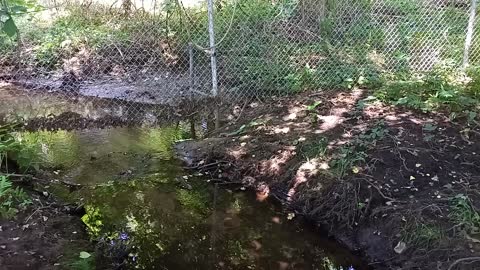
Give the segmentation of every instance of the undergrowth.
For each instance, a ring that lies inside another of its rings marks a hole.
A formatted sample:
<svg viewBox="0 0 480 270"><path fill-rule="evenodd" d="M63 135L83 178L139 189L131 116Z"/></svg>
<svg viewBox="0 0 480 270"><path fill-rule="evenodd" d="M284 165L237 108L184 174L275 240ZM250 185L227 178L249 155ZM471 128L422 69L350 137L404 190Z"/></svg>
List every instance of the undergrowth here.
<svg viewBox="0 0 480 270"><path fill-rule="evenodd" d="M10 164L9 157L10 153L18 149L19 145L12 134L12 125L7 126L0 126L0 217L3 218L12 218L18 211L26 208L26 206L32 203L27 194L19 187L14 187L11 181L7 178ZM5 175L1 173L3 171L7 171Z"/></svg>
<svg viewBox="0 0 480 270"><path fill-rule="evenodd" d="M376 146L377 142L381 140L388 134L388 130L387 130L383 121L379 121L371 128L362 133L357 136L350 142L340 148L336 154L336 156L331 162L331 166L335 174L340 178L344 177L350 170L354 173L359 173L359 168L354 165L356 165L363 162L367 159L368 155L367 153L369 149Z"/></svg>
<svg viewBox="0 0 480 270"><path fill-rule="evenodd" d="M394 80L375 92L375 97L384 102L419 110L425 112L446 111L456 116L460 113L472 117L472 113L478 111L479 106L480 88L480 72L478 68L471 68L468 72L464 72L454 67L453 64L447 64L438 67L433 70L414 79L400 79Z"/></svg>
<svg viewBox="0 0 480 270"><path fill-rule="evenodd" d="M25 209L28 205L32 203L28 195L19 187L13 187L12 183L7 177L2 175L0 178L0 218L11 218L15 216L18 211Z"/></svg>
<svg viewBox="0 0 480 270"><path fill-rule="evenodd" d="M273 94L295 93L300 91L309 90L363 87L374 88L381 86L385 81L383 74L387 68L395 74L408 71L408 61L399 59L411 57L408 44L414 45L415 40L408 40L404 24L421 23L423 8L415 1L386 1L385 7L403 15L399 20L399 43L405 44L383 54L376 52L384 50L391 29L378 28L369 16L352 17L352 25L344 21L345 14L370 11L370 1L354 1L343 10L335 2L327 3L325 18L312 24L306 23L306 29L297 29L299 17L304 16L297 1L285 0L280 1L246 0L222 3L215 14L215 25L218 43L217 50L221 82L226 88L246 92ZM96 4L82 5L70 3L62 8L60 15L47 24L29 13L15 18L21 32L23 56L19 58L11 54L17 44L13 38L0 37L0 52L6 55L13 62L19 61L22 66L32 66L49 71L61 69L64 63L73 57L87 57L96 61L105 56L110 62L122 64L137 63L146 64L153 59L160 59L169 55L186 68L188 63L185 59L187 44L191 42L204 47L208 45L207 18L205 8L191 9L183 8L178 0L168 0L153 14L142 9L134 10L104 6ZM445 84L429 76L434 80L423 83L406 81L410 86L399 84L388 85L392 93L380 94L385 100L425 108L433 107L436 101L455 103L448 89L431 99L431 88ZM464 43L464 28L457 23L462 13L454 8L444 10L448 15L445 22L452 26L446 37L452 47L441 55L442 59L457 58ZM195 65L202 66L208 64L209 56L200 52L195 59ZM415 95L412 85L416 88L428 88L424 94ZM93 62L93 70L103 68L96 66ZM411 92L406 100L404 92ZM144 57L155 53L150 59ZM165 52L166 48L174 52ZM83 51L84 56L77 55Z"/></svg>

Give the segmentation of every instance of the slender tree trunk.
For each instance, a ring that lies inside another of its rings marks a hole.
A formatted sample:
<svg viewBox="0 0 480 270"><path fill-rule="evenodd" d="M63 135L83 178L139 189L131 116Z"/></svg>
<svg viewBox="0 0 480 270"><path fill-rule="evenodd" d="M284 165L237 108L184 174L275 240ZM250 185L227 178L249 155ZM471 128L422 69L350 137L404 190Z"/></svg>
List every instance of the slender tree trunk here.
<svg viewBox="0 0 480 270"><path fill-rule="evenodd" d="M302 22L307 23L317 23L324 19L326 14L326 5L327 0L302 0L300 3L300 10L301 14Z"/></svg>
<svg viewBox="0 0 480 270"><path fill-rule="evenodd" d="M469 63L469 57L472 40L474 32L475 22L476 16L477 0L471 0L470 12L469 21L467 29L467 33L466 36L464 53L463 60L463 68L464 68L468 67Z"/></svg>

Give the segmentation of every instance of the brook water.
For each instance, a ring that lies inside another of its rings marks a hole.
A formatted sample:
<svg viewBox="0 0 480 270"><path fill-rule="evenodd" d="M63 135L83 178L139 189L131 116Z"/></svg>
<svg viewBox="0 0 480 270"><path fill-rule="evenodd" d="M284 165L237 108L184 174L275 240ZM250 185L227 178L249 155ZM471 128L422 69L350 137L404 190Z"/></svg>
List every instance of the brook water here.
<svg viewBox="0 0 480 270"><path fill-rule="evenodd" d="M23 152L19 159L34 161L26 165L33 166L52 179L80 184L82 188L72 188L60 183L48 186L48 191L67 202L83 205L86 212L82 219L90 236L106 259L97 262L98 268L117 269L316 269L367 269L360 259L330 240L311 230L297 219L286 216L273 204L266 202L259 203L248 192L226 186L218 188L207 182L209 176L196 174L183 168L181 162L174 157L173 146L176 141L188 137L181 124L160 128L121 128L87 129L79 131L48 131L26 132L18 134L23 146ZM13 88L4 87L0 94L1 99L0 120L30 119L50 117L72 112L95 119L114 116L133 122L152 118L155 124L161 120L154 109L127 111L129 104L79 97L75 101L60 95L24 93Z"/></svg>

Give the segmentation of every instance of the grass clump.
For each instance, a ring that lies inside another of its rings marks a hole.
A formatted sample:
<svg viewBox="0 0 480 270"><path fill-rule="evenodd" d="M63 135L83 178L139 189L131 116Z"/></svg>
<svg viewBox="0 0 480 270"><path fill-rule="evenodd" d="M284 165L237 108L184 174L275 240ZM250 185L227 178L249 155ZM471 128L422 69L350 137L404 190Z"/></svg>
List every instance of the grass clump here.
<svg viewBox="0 0 480 270"><path fill-rule="evenodd" d="M450 213L449 217L461 228L468 233L474 233L472 234L480 233L480 214L473 204L469 197L463 194L457 194L451 201L450 209Z"/></svg>
<svg viewBox="0 0 480 270"><path fill-rule="evenodd" d="M406 225L402 230L402 240L409 246L413 246L419 248L428 248L432 247L441 240L444 236L443 231L437 226L429 224L415 222Z"/></svg>

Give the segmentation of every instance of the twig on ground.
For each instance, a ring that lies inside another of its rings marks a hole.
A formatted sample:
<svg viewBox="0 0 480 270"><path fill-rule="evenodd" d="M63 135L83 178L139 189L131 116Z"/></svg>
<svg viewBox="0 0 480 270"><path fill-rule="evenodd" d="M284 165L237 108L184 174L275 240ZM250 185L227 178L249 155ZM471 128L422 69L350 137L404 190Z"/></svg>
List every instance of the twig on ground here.
<svg viewBox="0 0 480 270"><path fill-rule="evenodd" d="M39 211L47 208L49 207L42 206L38 208L25 220L24 224L25 223L29 223L27 222Z"/></svg>
<svg viewBox="0 0 480 270"><path fill-rule="evenodd" d="M468 264L476 262L480 262L480 257L465 257L467 258L462 258L457 260L450 265L448 269L449 270L451 270L459 264L462 263L468 263Z"/></svg>
<svg viewBox="0 0 480 270"><path fill-rule="evenodd" d="M391 197L387 196L383 193L379 187L366 178L358 178L361 179L365 181L371 186L375 188L379 194L383 198L390 201L398 202L398 200Z"/></svg>

